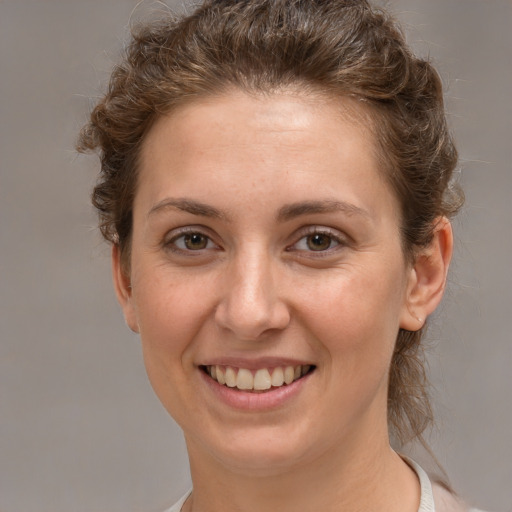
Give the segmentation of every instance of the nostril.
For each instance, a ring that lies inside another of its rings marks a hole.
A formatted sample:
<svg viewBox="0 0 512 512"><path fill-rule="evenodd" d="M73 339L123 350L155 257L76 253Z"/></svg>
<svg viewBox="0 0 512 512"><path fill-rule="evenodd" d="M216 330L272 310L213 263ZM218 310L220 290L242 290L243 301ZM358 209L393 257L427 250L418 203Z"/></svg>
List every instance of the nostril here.
<svg viewBox="0 0 512 512"><path fill-rule="evenodd" d="M272 331L277 331L285 329L290 323L291 316L287 306L283 303L277 300L273 301L268 300L260 303L236 300L236 298L231 297L226 302L219 304L215 311L215 321L220 328L229 330L242 340L256 340L266 333Z"/></svg>

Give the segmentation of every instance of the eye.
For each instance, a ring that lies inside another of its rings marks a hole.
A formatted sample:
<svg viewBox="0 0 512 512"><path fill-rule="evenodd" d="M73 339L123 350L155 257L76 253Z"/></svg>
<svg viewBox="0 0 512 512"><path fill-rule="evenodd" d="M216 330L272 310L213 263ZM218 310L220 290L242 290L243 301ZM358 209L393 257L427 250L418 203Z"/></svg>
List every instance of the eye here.
<svg viewBox="0 0 512 512"><path fill-rule="evenodd" d="M331 232L321 231L316 230L299 239L290 249L293 250L309 252L324 252L335 248L341 244L341 237Z"/></svg>
<svg viewBox="0 0 512 512"><path fill-rule="evenodd" d="M207 248L210 241L207 237L200 233L193 233L180 236L175 242L177 246L183 249L194 250L199 250ZM182 245L182 247L179 246Z"/></svg>
<svg viewBox="0 0 512 512"><path fill-rule="evenodd" d="M184 251L182 252L198 251L216 248L217 246L208 236L198 231L190 231L176 235L164 244L169 248L175 251Z"/></svg>
<svg viewBox="0 0 512 512"><path fill-rule="evenodd" d="M308 248L313 251L323 251L329 249L334 246L338 245L338 242L332 239L332 237L326 234L322 233L317 233L305 237L306 244Z"/></svg>

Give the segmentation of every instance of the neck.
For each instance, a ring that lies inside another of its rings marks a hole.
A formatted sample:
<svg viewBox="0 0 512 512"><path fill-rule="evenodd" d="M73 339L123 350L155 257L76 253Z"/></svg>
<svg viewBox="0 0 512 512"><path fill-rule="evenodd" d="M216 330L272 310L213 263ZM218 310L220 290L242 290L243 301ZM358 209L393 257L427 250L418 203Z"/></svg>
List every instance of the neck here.
<svg viewBox="0 0 512 512"><path fill-rule="evenodd" d="M183 510L185 512L223 512L233 510L240 512L259 512L266 510L317 512L321 510L325 512L353 512L377 510L381 512L417 512L420 496L418 480L414 473L390 447L387 435L370 438L356 435L348 442L317 457L292 467L259 474L221 464L216 460L207 456L187 439L194 491Z"/></svg>

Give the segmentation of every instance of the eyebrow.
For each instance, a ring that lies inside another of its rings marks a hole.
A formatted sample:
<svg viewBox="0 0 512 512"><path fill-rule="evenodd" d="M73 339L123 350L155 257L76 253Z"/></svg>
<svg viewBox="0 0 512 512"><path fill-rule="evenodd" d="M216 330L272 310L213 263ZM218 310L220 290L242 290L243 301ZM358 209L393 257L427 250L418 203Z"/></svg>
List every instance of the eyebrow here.
<svg viewBox="0 0 512 512"><path fill-rule="evenodd" d="M161 201L151 208L148 213L148 217L166 209L171 208L177 209L194 215L225 220L226 216L222 211L212 206L194 200L181 198L175 199L168 198Z"/></svg>
<svg viewBox="0 0 512 512"><path fill-rule="evenodd" d="M281 207L278 212L276 217L278 222L285 222L304 215L340 212L350 216L357 215L369 218L370 216L367 211L353 204L347 202L335 200L320 200L316 201L306 201L294 203ZM224 220L229 220L227 215L222 211L210 205L195 200L182 198L168 198L161 201L151 208L148 214L149 217L161 211L171 208L177 209L194 215Z"/></svg>
<svg viewBox="0 0 512 512"><path fill-rule="evenodd" d="M323 200L319 201L310 201L294 203L292 204L283 206L279 211L276 219L281 222L291 220L302 215L341 212L350 216L357 215L369 218L370 216L369 212L353 204L342 201L334 200Z"/></svg>

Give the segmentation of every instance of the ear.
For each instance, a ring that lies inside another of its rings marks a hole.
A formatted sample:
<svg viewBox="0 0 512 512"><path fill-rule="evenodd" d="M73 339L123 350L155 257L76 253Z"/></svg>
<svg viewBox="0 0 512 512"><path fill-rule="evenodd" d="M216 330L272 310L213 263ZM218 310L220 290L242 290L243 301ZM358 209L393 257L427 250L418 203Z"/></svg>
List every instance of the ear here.
<svg viewBox="0 0 512 512"><path fill-rule="evenodd" d="M132 292L130 276L126 273L121 260L121 252L119 246L113 243L111 252L112 274L114 287L118 301L122 308L126 323L132 331L138 333L139 329L134 306Z"/></svg>
<svg viewBox="0 0 512 512"><path fill-rule="evenodd" d="M436 219L433 236L430 244L418 252L410 271L404 306L400 321L400 328L411 331L417 331L423 326L427 317L434 311L441 301L446 286L447 274L453 251L453 235L450 221L445 217Z"/></svg>

